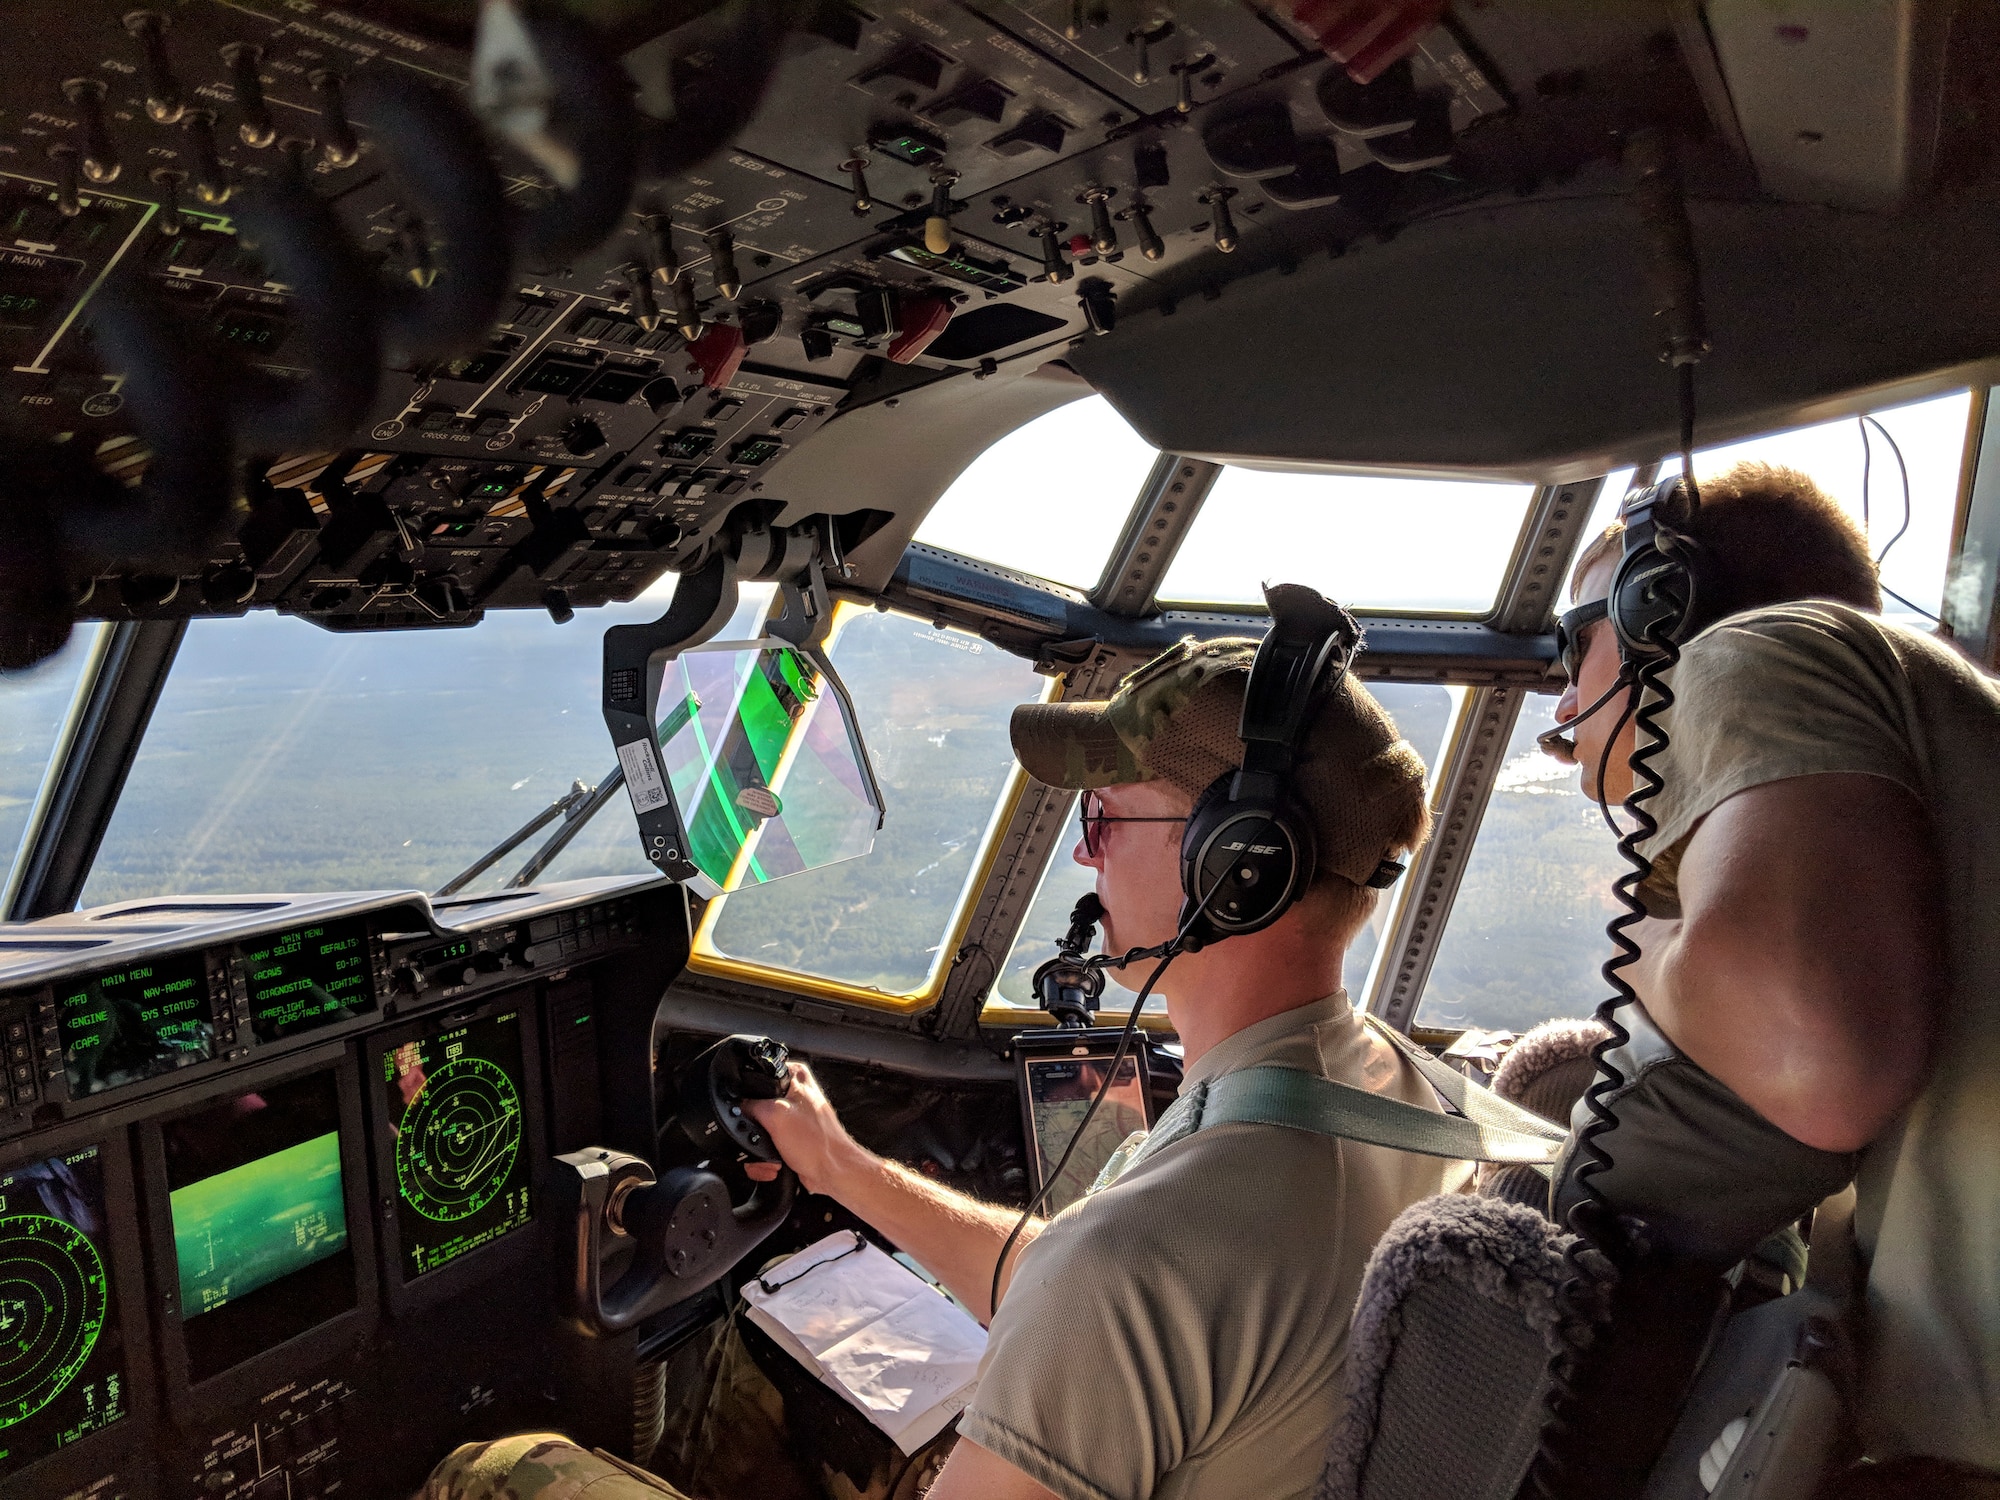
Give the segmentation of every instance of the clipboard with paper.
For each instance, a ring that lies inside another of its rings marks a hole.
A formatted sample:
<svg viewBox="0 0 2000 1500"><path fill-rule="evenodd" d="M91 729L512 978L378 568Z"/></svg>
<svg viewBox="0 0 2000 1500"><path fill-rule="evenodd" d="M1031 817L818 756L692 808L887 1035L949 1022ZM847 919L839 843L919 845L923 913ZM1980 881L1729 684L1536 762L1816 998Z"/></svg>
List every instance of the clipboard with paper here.
<svg viewBox="0 0 2000 1500"><path fill-rule="evenodd" d="M914 1454L971 1403L987 1341L986 1331L958 1305L855 1231L841 1231L813 1244L746 1283L742 1293L752 1322L889 1437L904 1454Z"/></svg>

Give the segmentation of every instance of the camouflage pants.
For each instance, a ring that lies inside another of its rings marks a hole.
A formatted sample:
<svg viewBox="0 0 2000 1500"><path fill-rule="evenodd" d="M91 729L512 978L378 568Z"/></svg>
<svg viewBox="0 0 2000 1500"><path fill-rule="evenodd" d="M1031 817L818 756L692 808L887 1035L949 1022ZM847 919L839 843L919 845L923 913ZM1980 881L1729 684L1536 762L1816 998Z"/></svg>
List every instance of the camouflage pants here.
<svg viewBox="0 0 2000 1500"><path fill-rule="evenodd" d="M445 1458L428 1479L417 1500L661 1500L686 1500L682 1493L652 1475L599 1452L584 1449L555 1433L532 1433L460 1447Z"/></svg>

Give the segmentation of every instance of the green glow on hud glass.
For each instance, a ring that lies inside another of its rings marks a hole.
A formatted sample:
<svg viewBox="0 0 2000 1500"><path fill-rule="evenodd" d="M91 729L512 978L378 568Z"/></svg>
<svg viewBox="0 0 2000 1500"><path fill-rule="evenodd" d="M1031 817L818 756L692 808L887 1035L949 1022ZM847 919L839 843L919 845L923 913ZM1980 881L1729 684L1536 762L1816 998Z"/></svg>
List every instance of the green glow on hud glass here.
<svg viewBox="0 0 2000 1500"><path fill-rule="evenodd" d="M871 850L881 814L862 765L858 731L817 665L800 651L776 641L698 647L668 662L661 687L658 732L675 800L688 833L690 858L715 892L739 889L866 854Z"/></svg>

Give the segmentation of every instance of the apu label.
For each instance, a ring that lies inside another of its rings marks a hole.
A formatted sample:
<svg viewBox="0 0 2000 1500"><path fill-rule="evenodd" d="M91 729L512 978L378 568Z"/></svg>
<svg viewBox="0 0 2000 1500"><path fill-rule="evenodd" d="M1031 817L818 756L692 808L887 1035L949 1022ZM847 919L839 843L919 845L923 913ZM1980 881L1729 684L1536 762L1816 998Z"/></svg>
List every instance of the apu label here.
<svg viewBox="0 0 2000 1500"><path fill-rule="evenodd" d="M656 759L647 743L642 740L618 744L617 751L625 776L628 792L636 814L642 815L669 805L669 796Z"/></svg>

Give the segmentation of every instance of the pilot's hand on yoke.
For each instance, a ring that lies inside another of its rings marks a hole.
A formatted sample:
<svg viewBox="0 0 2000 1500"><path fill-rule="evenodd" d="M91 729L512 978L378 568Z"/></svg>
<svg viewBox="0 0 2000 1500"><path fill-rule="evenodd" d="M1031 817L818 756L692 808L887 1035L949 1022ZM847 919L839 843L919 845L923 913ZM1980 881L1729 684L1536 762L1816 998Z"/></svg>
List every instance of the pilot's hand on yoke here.
<svg viewBox="0 0 2000 1500"><path fill-rule="evenodd" d="M844 1171L851 1169L866 1154L849 1134L809 1068L794 1060L789 1065L792 1086L786 1097L778 1099L745 1099L744 1106L767 1133L784 1161L797 1174L806 1191L839 1196L835 1186ZM779 1170L776 1164L750 1162L745 1169L754 1180L771 1180Z"/></svg>

